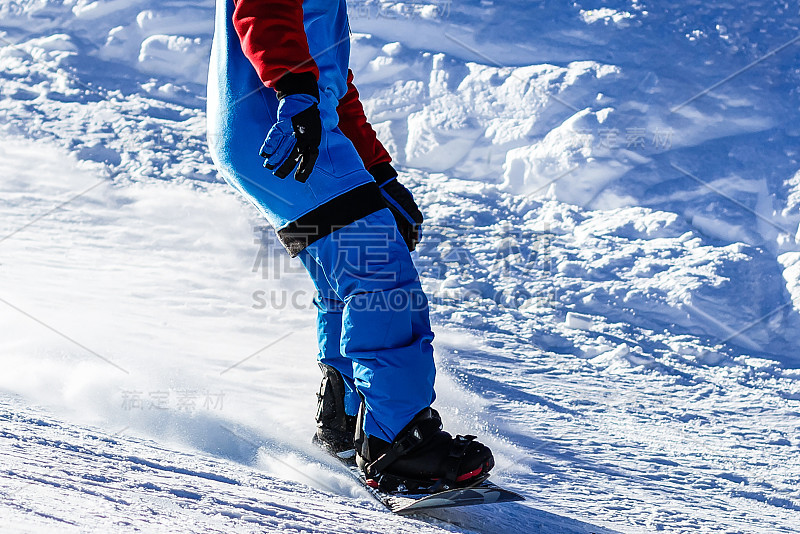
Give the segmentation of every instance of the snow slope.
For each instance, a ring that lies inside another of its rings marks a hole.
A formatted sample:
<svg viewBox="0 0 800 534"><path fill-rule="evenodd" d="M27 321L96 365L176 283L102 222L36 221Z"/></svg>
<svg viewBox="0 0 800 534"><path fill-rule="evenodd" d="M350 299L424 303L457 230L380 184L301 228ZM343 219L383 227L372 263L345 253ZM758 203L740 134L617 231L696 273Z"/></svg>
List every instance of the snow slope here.
<svg viewBox="0 0 800 534"><path fill-rule="evenodd" d="M497 480L530 497L526 503L497 507L490 523L481 510L442 513L438 517L475 531L582 532L606 527L617 531L792 532L797 528L800 428L800 249L797 245L800 193L797 140L800 13L795 5L751 0L733 5L686 0L662 6L640 1L572 2L467 1L395 2L351 1L354 70L369 113L428 217L426 239L415 258L432 299L437 338L439 407L450 429L483 435L498 455ZM213 20L213 2L4 0L0 2L0 318L3 398L3 451L17 451L2 466L0 520L19 531L55 528L63 518L78 529L104 531L97 518L143 529L143 502L157 515L152 528L236 531L280 529L278 515L324 532L335 516L343 529L450 528L427 515L415 523L393 523L364 497L310 446L316 383L310 287L299 265L287 260L263 222L219 181L205 152L204 81ZM222 489L192 473L137 472L125 455L236 479ZM59 487L41 474L62 464L74 466ZM69 450L94 448L92 434L109 440L96 453L71 457ZM290 512L251 503L253 487L261 503L291 503ZM91 480L98 469L113 469L112 481ZM33 480L20 497L13 489L23 479ZM111 506L99 492L130 504Z"/></svg>
<svg viewBox="0 0 800 534"><path fill-rule="evenodd" d="M37 413L19 409L18 403L4 399L0 412L3 421L2 444L6 474L2 479L4 505L0 514L4 531L37 531L86 532L86 525L99 532L121 532L142 529L148 532L343 532L372 532L376 529L398 532L442 532L448 530L386 515L365 495L355 495L350 498L323 493L304 484L282 480L230 461L174 451L151 442L66 425ZM316 506L322 499L327 503L324 507Z"/></svg>
<svg viewBox="0 0 800 534"><path fill-rule="evenodd" d="M0 322L8 334L0 342L4 368L0 389L18 396L0 395L0 457L0 525L22 531L50 531L58 527L105 532L112 524L123 530L217 532L292 531L424 531L424 525L398 521L373 501L337 463L311 445L317 379L311 285L297 267L279 255L274 237L262 244L258 218L222 184L210 184L202 193L187 183L162 182L120 186L109 180L102 165L77 161L73 155L37 142L6 139L0 153L4 207L3 235L16 234L3 241ZM506 532L536 521L545 531L598 532L598 528L561 514L510 504L488 523L484 512L444 518L483 531ZM459 394L449 406L462 431L479 431L468 403ZM505 438L489 436L493 446L520 454ZM525 469L509 456L500 459L508 473ZM459 391L443 372L441 395ZM66 420L27 406L31 401L63 414ZM447 527L431 518L433 531Z"/></svg>

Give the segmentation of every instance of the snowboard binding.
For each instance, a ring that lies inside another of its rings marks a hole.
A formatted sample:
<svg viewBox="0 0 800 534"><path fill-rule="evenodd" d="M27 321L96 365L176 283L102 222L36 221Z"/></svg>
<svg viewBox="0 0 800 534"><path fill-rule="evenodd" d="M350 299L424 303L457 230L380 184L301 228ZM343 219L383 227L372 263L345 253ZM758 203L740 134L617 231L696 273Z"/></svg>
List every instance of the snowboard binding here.
<svg viewBox="0 0 800 534"><path fill-rule="evenodd" d="M367 485L388 492L411 493L433 493L447 489L467 487L478 484L486 479L494 465L493 455L489 449L470 435L453 437L442 429L441 419L436 409L428 408L421 411L396 437L392 443L365 434L363 428L364 404L362 403L357 422L356 455L357 464L364 474Z"/></svg>
<svg viewBox="0 0 800 534"><path fill-rule="evenodd" d="M355 455L354 439L356 424L356 416L350 416L346 414L344 405L345 389L343 380L337 369L319 362L323 375L317 397L318 402L316 415L317 429L312 442L344 461L348 460L352 461Z"/></svg>
<svg viewBox="0 0 800 534"><path fill-rule="evenodd" d="M433 494L452 489L461 488L467 488L479 485L489 478L490 474L487 472L471 478L468 484L454 483L442 479L426 480L419 480L408 477L402 477L396 476L386 473L380 473L372 477L365 478L365 484L370 487L374 488L386 493L416 495Z"/></svg>
<svg viewBox="0 0 800 534"><path fill-rule="evenodd" d="M344 382L337 370L320 362L323 375L318 395L317 430L311 441L345 463L358 466L367 485L385 492L409 494L430 494L451 489L473 487L485 481L494 465L494 459L490 450L471 435L453 437L442 429L442 423L438 412L430 407L423 409L397 435L391 443L365 433L363 427L366 407L363 399L357 417L347 415L344 406Z"/></svg>

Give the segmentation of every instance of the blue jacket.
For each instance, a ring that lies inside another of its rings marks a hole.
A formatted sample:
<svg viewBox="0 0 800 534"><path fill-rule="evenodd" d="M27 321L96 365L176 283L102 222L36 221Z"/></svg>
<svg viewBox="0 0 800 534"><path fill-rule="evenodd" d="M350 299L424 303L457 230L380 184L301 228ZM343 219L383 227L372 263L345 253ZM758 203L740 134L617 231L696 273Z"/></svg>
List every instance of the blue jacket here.
<svg viewBox="0 0 800 534"><path fill-rule="evenodd" d="M322 221L332 227L346 225L385 206L375 185L352 142L338 128L337 104L348 92L349 32L345 0L306 0L302 2L302 20L309 53L313 61L304 66L319 72L320 110L324 128L319 156L314 171L304 184L290 178L280 180L264 167L259 151L267 132L276 121L277 99L257 61L259 54L270 58L269 42L272 34L254 26L243 40L234 26L234 14L247 2L246 7L259 4L269 6L270 0L218 0L209 74L207 110L208 118L208 140L212 158L225 180L249 199L279 233L294 231L299 221L302 226L319 225L319 212L336 213L335 221ZM278 41L274 56L286 55L287 47ZM294 250L281 238L294 255L305 246L294 244ZM359 207L351 213L339 213L348 206ZM306 244L321 236L313 233L306 238ZM324 208L337 198L339 202L329 209ZM301 0L272 0L272 2L296 2ZM266 44L257 37L267 35ZM261 20L253 15L246 21ZM243 48L251 54L249 59Z"/></svg>

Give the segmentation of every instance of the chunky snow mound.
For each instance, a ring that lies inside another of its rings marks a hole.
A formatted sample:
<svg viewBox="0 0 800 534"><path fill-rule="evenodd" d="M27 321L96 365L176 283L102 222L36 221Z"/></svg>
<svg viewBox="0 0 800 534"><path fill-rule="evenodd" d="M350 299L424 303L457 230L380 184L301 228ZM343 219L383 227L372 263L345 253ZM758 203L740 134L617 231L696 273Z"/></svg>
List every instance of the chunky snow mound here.
<svg viewBox="0 0 800 534"><path fill-rule="evenodd" d="M438 405L451 430L482 435L498 454L497 480L530 497L529 503L496 509L490 525L479 512L445 514L441 518L478 531L509 531L537 523L546 531L585 531L572 517L621 530L791 532L799 505L797 454L800 403L800 246L800 165L797 154L800 15L795 6L763 1L724 4L687 0L660 5L637 1L569 2L352 0L353 67L370 116L427 215L426 237L416 256L437 322ZM375 508L363 514L348 501L358 490L340 480L330 492L336 471L310 449L316 382L310 285L300 267L284 257L262 220L221 184L205 151L204 85L214 2L131 0L0 0L0 322L5 328L0 344L0 389L24 395L7 402L4 413L25 411L25 401L46 405L65 419L50 426L34 424L50 415L21 416L4 436L17 442L92 432L86 424L175 443L184 461L260 481L259 500L297 504L290 521L342 513L347 525L392 530ZM246 491L234 487L216 503L174 495L177 507L154 487L214 495L218 488L190 476L166 486L153 471L108 483L133 504L149 499L165 531L182 524L247 533L249 516L225 523ZM44 445L21 454L0 482L37 478L39 508L20 498L0 510L4 522L22 531L42 508L86 531L111 501L95 498L84 516L54 513L93 489L72 480L57 486L25 461L39 453L50 459L43 472L68 459L66 449ZM178 453L117 437L110 445L155 462L172 461ZM246 456L221 427L246 430L256 456ZM265 528L278 513L265 505L253 513ZM121 511L117 519L146 529L142 516ZM98 458L87 458L82 473L95 473ZM215 520L195 513L195 505L223 516Z"/></svg>

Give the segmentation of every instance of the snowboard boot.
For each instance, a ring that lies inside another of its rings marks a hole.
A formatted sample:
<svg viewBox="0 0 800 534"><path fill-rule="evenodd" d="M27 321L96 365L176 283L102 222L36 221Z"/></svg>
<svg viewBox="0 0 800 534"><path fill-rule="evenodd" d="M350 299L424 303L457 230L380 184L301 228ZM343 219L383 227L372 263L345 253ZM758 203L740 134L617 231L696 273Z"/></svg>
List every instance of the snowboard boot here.
<svg viewBox="0 0 800 534"><path fill-rule="evenodd" d="M350 416L346 414L344 406L345 387L342 377L336 369L323 363L319 363L323 376L317 396L318 404L316 417L317 429L312 442L343 460L353 459L355 455L354 441L356 424L356 416Z"/></svg>
<svg viewBox="0 0 800 534"><path fill-rule="evenodd" d="M442 429L441 418L434 408L425 408L398 434L393 442L389 443L374 436L366 436L361 429L364 409L363 403L357 424L358 436L356 440L357 464L364 474L368 485L390 492L430 493L451 488L475 485L486 479L494 464L493 456L489 448L476 441L476 437L459 435L454 438Z"/></svg>

